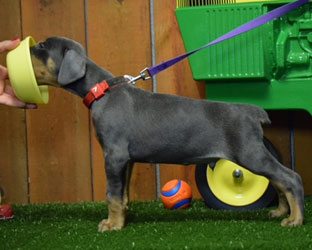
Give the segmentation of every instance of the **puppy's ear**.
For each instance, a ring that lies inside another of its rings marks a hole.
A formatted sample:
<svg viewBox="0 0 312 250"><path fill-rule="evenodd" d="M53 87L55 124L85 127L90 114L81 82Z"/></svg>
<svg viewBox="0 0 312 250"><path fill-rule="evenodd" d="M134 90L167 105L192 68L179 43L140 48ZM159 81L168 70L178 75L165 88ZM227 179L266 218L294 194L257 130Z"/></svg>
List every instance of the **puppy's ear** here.
<svg viewBox="0 0 312 250"><path fill-rule="evenodd" d="M61 65L58 76L58 83L62 85L65 85L73 82L81 78L85 75L86 71L86 58L79 54L74 50L68 50L65 55L61 64Z"/></svg>

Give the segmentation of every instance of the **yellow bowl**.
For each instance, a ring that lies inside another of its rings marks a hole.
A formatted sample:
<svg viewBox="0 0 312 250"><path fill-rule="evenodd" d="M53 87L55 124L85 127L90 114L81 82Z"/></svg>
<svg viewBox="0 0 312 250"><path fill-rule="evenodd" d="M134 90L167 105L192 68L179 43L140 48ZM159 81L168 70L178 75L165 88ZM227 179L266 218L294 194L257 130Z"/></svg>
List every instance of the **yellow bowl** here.
<svg viewBox="0 0 312 250"><path fill-rule="evenodd" d="M36 45L35 40L29 36L24 39L17 48L11 51L7 54L7 65L9 76L10 81L14 91L17 97L23 101L27 103L47 104L49 100L49 91L48 86L42 85L38 86L31 61L30 50L29 48Z"/></svg>

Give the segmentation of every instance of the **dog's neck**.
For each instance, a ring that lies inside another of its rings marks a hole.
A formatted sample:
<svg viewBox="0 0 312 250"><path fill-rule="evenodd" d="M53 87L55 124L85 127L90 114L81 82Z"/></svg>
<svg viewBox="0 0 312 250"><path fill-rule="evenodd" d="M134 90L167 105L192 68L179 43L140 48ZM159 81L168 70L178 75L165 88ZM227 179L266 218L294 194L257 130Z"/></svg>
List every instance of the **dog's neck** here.
<svg viewBox="0 0 312 250"><path fill-rule="evenodd" d="M97 65L91 60L87 58L87 62L86 67L87 67L86 74L84 77L70 84L63 86L63 88L83 98L84 98L94 85L105 80L111 79L115 76L110 73L110 72L105 70Z"/></svg>

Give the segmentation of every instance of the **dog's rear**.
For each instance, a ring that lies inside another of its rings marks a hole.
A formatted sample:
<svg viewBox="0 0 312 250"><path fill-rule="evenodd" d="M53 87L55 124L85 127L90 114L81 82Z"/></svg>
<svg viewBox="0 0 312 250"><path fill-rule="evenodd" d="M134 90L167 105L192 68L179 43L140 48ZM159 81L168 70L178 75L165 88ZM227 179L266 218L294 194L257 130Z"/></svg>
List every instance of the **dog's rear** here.
<svg viewBox="0 0 312 250"><path fill-rule="evenodd" d="M260 108L256 106L251 107L251 104L249 108L250 109L248 109L250 113L250 115L255 117L255 118L257 117L262 125L267 125L271 124L271 121L267 113L267 112ZM246 112L248 112L247 110Z"/></svg>
<svg viewBox="0 0 312 250"><path fill-rule="evenodd" d="M300 176L279 163L266 148L263 143L263 133L261 125L270 123L267 113L263 110L252 105L234 104L197 100L175 96L150 93L128 85L123 78L113 79L112 74L98 66L85 56L82 46L68 39L60 38L50 38L45 42L31 48L32 58L35 74L40 83L45 83L55 86L60 86L82 97L86 96L94 84L106 79L111 88L104 97L94 102L92 106L92 112L96 133L104 151L107 180L107 199L109 206L109 216L99 224L99 231L104 231L124 228L128 200L129 186L132 168L135 161L150 162L179 163L187 164L194 163L208 163L211 158L215 159L222 158L231 160L255 173L267 177L276 187L279 191L280 202L278 208L269 214L273 216L282 216L288 213L288 204L291 211L290 217L283 220L282 225L296 226L302 224L304 211L303 200L303 188Z"/></svg>

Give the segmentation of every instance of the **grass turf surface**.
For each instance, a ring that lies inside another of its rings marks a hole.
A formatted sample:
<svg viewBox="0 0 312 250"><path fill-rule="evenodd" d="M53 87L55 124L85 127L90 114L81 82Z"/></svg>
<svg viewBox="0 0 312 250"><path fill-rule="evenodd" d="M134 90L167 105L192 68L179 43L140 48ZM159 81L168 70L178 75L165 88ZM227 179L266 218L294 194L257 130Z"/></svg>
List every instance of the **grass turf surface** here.
<svg viewBox="0 0 312 250"><path fill-rule="evenodd" d="M10 220L0 221L0 249L129 249L266 249L312 249L312 198L307 198L305 204L305 223L302 227L290 228L284 228L280 226L281 219L271 219L267 216L269 209L254 211L235 212L231 211L219 211L208 209L202 201L194 201L191 208L183 211L171 211L164 209L160 202L132 202L130 211L127 218L128 224L123 230L103 233L97 233L97 226L99 221L107 216L107 205L103 203L57 204L49 204L14 206L15 218Z"/></svg>

